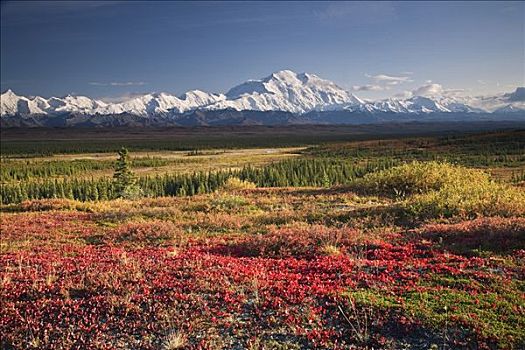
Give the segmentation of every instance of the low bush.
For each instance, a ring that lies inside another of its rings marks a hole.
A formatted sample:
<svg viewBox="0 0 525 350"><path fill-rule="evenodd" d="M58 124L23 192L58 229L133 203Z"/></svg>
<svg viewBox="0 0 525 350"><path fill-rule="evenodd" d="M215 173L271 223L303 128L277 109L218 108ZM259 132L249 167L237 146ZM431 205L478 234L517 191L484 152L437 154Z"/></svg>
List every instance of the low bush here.
<svg viewBox="0 0 525 350"><path fill-rule="evenodd" d="M525 214L525 191L510 185L498 183L492 180L488 174L480 170L471 169L446 163L432 162L413 162L389 169L369 174L355 184L356 189L366 193L404 199L401 203L401 215L410 220L424 220L442 217L460 216L464 217L491 216L517 216Z"/></svg>
<svg viewBox="0 0 525 350"><path fill-rule="evenodd" d="M369 194L374 194L392 197L398 197L424 193L433 190L439 190L447 185L454 184L470 184L480 182L484 183L489 180L489 175L481 171L453 165L448 163L432 162L419 162L415 161L410 163L405 164L384 170L367 174L360 180L356 182L356 188Z"/></svg>
<svg viewBox="0 0 525 350"><path fill-rule="evenodd" d="M248 256L274 258L285 258L289 257L304 258L312 258L319 255L338 255L344 252L346 247L355 242L360 236L358 231L351 229L340 229L328 228L324 226L312 226L307 228L299 227L290 227L274 229L265 234L252 235L228 247L228 253L238 256Z"/></svg>
<svg viewBox="0 0 525 350"><path fill-rule="evenodd" d="M89 212L95 212L107 209L111 207L107 202L83 202L76 200L61 198L52 198L54 199L49 199L27 200L20 203L4 205L0 206L0 212L30 212L53 211L60 211L65 210Z"/></svg>
<svg viewBox="0 0 525 350"><path fill-rule="evenodd" d="M473 255L483 252L488 252L508 254L520 249L525 249L525 218L480 218L475 220L462 222L455 224L431 224L424 226L421 230L421 235L425 238L441 244L443 248L460 254Z"/></svg>
<svg viewBox="0 0 525 350"><path fill-rule="evenodd" d="M40 200L25 201L21 203L13 205L12 207L17 209L16 211L26 212L29 211L41 211L64 210L71 210L81 203L74 200L66 199L42 199Z"/></svg>
<svg viewBox="0 0 525 350"><path fill-rule="evenodd" d="M158 246L175 244L179 245L183 244L184 237L180 229L174 224L168 221L147 221L143 222L132 222L121 225L107 233L104 238L109 243L122 244L126 246Z"/></svg>
<svg viewBox="0 0 525 350"><path fill-rule="evenodd" d="M226 181L221 187L222 190L229 191L238 191L243 190L252 189L256 188L256 184L252 182L244 180L242 180L236 177L231 177L226 180Z"/></svg>
<svg viewBox="0 0 525 350"><path fill-rule="evenodd" d="M212 210L231 212L229 211L239 210L244 207L248 205L248 201L243 197L239 196L227 195L221 195L212 199L210 205Z"/></svg>
<svg viewBox="0 0 525 350"><path fill-rule="evenodd" d="M448 184L444 186L439 190L416 195L408 199L402 204L404 213L409 218L415 220L423 220L444 217L457 217L473 218L481 216L501 216L505 217L525 215L525 192L509 185L496 183L492 181L488 180L487 181L468 184L464 183Z"/></svg>

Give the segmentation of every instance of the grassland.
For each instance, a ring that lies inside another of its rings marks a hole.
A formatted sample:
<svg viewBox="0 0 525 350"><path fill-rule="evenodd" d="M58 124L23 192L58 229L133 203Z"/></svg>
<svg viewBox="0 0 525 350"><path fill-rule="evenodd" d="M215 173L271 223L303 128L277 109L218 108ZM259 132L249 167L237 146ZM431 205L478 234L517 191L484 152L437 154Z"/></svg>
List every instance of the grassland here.
<svg viewBox="0 0 525 350"><path fill-rule="evenodd" d="M139 176L185 174L201 171L224 174L217 186L189 195L86 201L62 198L17 201L0 206L2 237L0 246L2 310L0 320L1 344L4 349L505 349L525 348L525 192L522 173L525 165L525 134L522 130L461 135L407 137L376 140L339 140L292 147L135 151L133 169ZM110 153L16 154L9 152L2 160L3 187L58 178L62 181L109 177L114 156ZM250 171L228 172L250 164Z"/></svg>
<svg viewBox="0 0 525 350"><path fill-rule="evenodd" d="M132 165L136 174L140 176L151 176L167 174L186 174L201 171L208 172L229 169L240 169L246 165L261 166L269 163L297 157L304 147L289 148L237 149L186 151L148 151L134 152L131 158ZM87 153L83 154L64 154L49 156L29 158L25 157L11 157L0 160L2 167L0 178L2 182L8 182L20 180L28 180L32 178L60 178L71 176L89 178L110 177L113 173L115 161L115 155L111 153Z"/></svg>

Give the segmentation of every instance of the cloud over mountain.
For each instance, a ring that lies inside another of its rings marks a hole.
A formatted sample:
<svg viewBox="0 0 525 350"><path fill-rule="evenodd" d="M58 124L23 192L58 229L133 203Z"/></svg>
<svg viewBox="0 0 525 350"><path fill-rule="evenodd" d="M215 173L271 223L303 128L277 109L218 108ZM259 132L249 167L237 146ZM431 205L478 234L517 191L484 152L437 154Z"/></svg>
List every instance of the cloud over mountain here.
<svg viewBox="0 0 525 350"><path fill-rule="evenodd" d="M365 74L366 77L370 78L379 83L384 83L388 85L396 85L407 82L413 82L413 80L411 80L409 76L395 76L384 74L373 75Z"/></svg>
<svg viewBox="0 0 525 350"><path fill-rule="evenodd" d="M366 84L368 85L364 85L358 86L360 85L354 85L352 88L353 91L383 91L385 88L379 85Z"/></svg>
<svg viewBox="0 0 525 350"><path fill-rule="evenodd" d="M444 90L441 84L434 83L430 83L422 86L412 91L412 94L416 96L438 96L443 94Z"/></svg>

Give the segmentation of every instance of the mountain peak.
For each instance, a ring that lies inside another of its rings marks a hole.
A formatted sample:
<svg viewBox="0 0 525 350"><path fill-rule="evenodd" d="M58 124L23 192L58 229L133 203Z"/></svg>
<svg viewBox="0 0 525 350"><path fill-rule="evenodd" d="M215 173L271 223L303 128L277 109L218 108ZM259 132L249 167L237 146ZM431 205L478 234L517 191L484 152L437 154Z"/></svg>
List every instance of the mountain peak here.
<svg viewBox="0 0 525 350"><path fill-rule="evenodd" d="M515 91L509 94L508 95L508 100L511 101L525 101L525 87L517 87Z"/></svg>
<svg viewBox="0 0 525 350"><path fill-rule="evenodd" d="M293 71L289 70L279 70L281 71L277 71L271 74L268 78L273 78L283 80L297 79L297 75L299 75Z"/></svg>
<svg viewBox="0 0 525 350"><path fill-rule="evenodd" d="M285 70L276 71L266 78L261 80L265 81L269 81L275 79L285 82L292 83L296 83L301 82L299 83L305 84L309 82L315 83L316 82L328 82L331 84L336 85L336 84L328 80L323 79L318 76L314 74L305 72L299 73L289 70L285 69ZM255 79L250 81L256 81Z"/></svg>
<svg viewBox="0 0 525 350"><path fill-rule="evenodd" d="M305 73L297 73L290 70L280 70L260 80L249 80L230 89L226 94L227 100L209 108L232 108L238 110L258 110L262 111L273 110L278 110L296 113L302 113L313 110L322 109L328 105L338 105L348 103L357 103L360 101L354 96L331 81L322 79L313 74Z"/></svg>
<svg viewBox="0 0 525 350"><path fill-rule="evenodd" d="M7 90L3 93L0 95L5 96L18 96L10 89Z"/></svg>

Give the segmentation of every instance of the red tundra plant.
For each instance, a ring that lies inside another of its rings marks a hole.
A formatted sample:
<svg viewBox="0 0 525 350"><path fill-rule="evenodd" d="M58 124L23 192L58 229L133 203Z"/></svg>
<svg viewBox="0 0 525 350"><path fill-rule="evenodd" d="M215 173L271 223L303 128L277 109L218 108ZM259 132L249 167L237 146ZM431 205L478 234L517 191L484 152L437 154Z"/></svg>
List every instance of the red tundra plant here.
<svg viewBox="0 0 525 350"><path fill-rule="evenodd" d="M456 224L432 224L424 226L420 231L422 236L433 240L442 243L444 247L453 251L460 253L472 254L477 249L506 254L516 250L525 248L525 218L509 218L493 217L491 218L479 218L474 220L461 222Z"/></svg>
<svg viewBox="0 0 525 350"><path fill-rule="evenodd" d="M183 334L189 349L215 349L219 338L223 348L246 348L258 338L291 340L296 347L312 349L351 349L357 345L370 348L387 348L385 338L394 339L385 326L394 322L397 337L405 337L422 325L418 319L395 311L402 307L407 296L429 295L438 297L441 290L463 291L463 295L482 296L487 293L498 294L500 286L511 286L512 281L524 279L522 266L506 266L493 259L449 254L419 236L389 237L389 242L363 238L361 233L350 228L333 228L321 226L305 226L272 228L264 235L230 234L197 238L189 244L179 244L180 227L170 222L158 221L128 222L112 228L98 226L89 214L55 212L34 214L10 214L2 216L2 235L7 232L10 242L22 244L27 237L32 243L4 250L0 256L1 306L0 323L1 347L7 349L113 349L117 348L160 349L170 334ZM345 292L371 289L377 295L376 306L397 305L388 311L352 308ZM468 329L479 335L471 348L482 348L483 333L470 325ZM342 254L325 255L321 248L327 245L337 247ZM523 310L517 305L514 313L522 316Z"/></svg>
<svg viewBox="0 0 525 350"><path fill-rule="evenodd" d="M48 243L55 244L64 239L71 238L75 238L92 235L96 229L96 225L92 221L92 215L88 213L70 212L47 212L45 213L31 213L9 214L2 214L0 219L2 239L6 244L11 244L22 241L37 241L39 245Z"/></svg>
<svg viewBox="0 0 525 350"><path fill-rule="evenodd" d="M402 295L409 291L430 289L421 283L430 275L462 276L473 281L495 281L503 276L492 276L484 259L443 254L424 244L406 244L401 246L385 243L365 246L359 262L352 255L293 257L282 258L242 257L210 253L209 246L191 246L173 255L170 248L158 247L127 250L116 246L79 246L63 245L58 248L37 250L32 252L20 251L2 255L2 312L0 323L4 348L27 348L31 346L44 349L75 348L132 348L157 349L170 330L178 330L189 336L189 349L206 349L213 346L208 341L215 332L244 348L249 338L259 334L283 332L306 348L332 349L346 348L355 341L349 322L361 322L359 309L354 316L339 312L339 306L345 306L346 299L341 293L358 288L371 288L395 295ZM377 312L372 324L378 327L386 323L392 315ZM472 283L469 293L483 292L485 283ZM418 321L398 320L408 332ZM370 344L380 342L371 335ZM382 334L376 330L378 340Z"/></svg>
<svg viewBox="0 0 525 350"><path fill-rule="evenodd" d="M193 335L215 328L226 334L236 333L241 323L246 330L256 332L274 328L278 324L286 325L302 336L309 334L309 342L321 341L333 332L322 321L322 305L332 299L343 286L352 286L352 263L346 258L323 258L311 260L239 258L209 254L192 248L173 256L167 248L152 248L127 251L122 249L102 246L64 247L60 250L5 254L2 258L3 279L2 298L3 311L0 320L0 330L4 336L3 346L18 348L36 347L49 349L68 348L114 348L121 343L125 347L156 348L169 328L179 329ZM140 341L139 347L132 341Z"/></svg>
<svg viewBox="0 0 525 350"><path fill-rule="evenodd" d="M19 211L41 211L62 210L66 210L73 209L80 203L76 201L68 199L41 199L39 200L24 201L18 205Z"/></svg>
<svg viewBox="0 0 525 350"><path fill-rule="evenodd" d="M103 238L106 242L126 246L154 246L171 244L175 242L177 243L181 243L183 239L183 233L181 229L173 223L168 221L153 220L155 221L133 222L125 223L105 233Z"/></svg>
<svg viewBox="0 0 525 350"><path fill-rule="evenodd" d="M256 257L279 258L295 257L298 258L312 258L322 254L322 248L328 245L335 247L343 251L349 246L354 243L361 237L359 231L349 228L329 228L325 226L317 225L319 226L273 228L267 233L241 237L227 246L219 247L219 250L223 250L229 254L237 256Z"/></svg>
<svg viewBox="0 0 525 350"><path fill-rule="evenodd" d="M233 230L240 230L244 226L250 225L250 219L246 217L230 215L226 213L202 212L194 212L185 222L185 226L193 228L194 227L200 230L215 232L223 232Z"/></svg>

